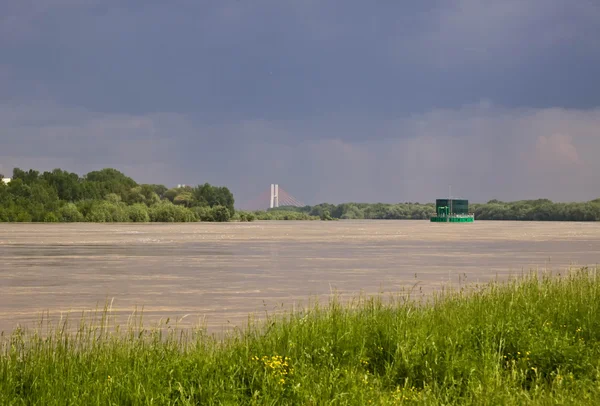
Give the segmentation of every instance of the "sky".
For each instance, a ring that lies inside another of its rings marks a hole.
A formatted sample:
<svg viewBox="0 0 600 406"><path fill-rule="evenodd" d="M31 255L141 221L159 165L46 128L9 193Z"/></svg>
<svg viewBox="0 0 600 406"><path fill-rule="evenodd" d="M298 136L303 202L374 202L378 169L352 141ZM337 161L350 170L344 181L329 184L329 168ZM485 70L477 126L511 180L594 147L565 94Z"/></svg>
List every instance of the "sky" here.
<svg viewBox="0 0 600 406"><path fill-rule="evenodd" d="M412 1L304 0L205 0L4 0L0 2L0 172L9 177L14 167L44 171L59 168L82 174L109 166L120 170L140 183L187 184L208 183L230 187L240 208L257 202L273 182L305 204L353 202L430 202L447 195L450 184L453 195L475 202L547 198L557 201L581 201L600 198L600 3L596 0L416 0Z"/></svg>

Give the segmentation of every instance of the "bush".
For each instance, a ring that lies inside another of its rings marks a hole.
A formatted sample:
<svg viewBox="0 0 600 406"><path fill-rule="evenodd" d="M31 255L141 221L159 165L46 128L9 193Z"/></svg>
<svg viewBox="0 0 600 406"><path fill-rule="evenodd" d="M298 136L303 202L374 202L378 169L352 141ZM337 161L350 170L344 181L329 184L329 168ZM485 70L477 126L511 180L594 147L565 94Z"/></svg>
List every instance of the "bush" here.
<svg viewBox="0 0 600 406"><path fill-rule="evenodd" d="M107 168L91 172L83 176L57 169L42 174L34 170L25 171L14 167L12 181L8 184L0 183L0 221L22 221L33 222L54 221L55 216L59 222L89 221L94 222L142 222L150 220L175 222L184 221L196 221L200 216L208 221L227 221L235 214L233 194L225 187L217 187L206 183L195 187L185 186L169 189L162 185L150 184L138 184L132 179L115 169ZM183 207L178 209L165 205L160 205L162 196ZM151 211L140 206L130 207L136 204L143 204L149 208L155 206ZM207 207L206 209L186 210L196 206ZM217 206L224 206L228 212L220 208L211 209Z"/></svg>
<svg viewBox="0 0 600 406"><path fill-rule="evenodd" d="M193 210L199 220L203 222L211 222L215 221L214 218L214 214L213 209L212 211L210 207L204 206L200 206L202 207L194 207Z"/></svg>
<svg viewBox="0 0 600 406"><path fill-rule="evenodd" d="M229 211L225 206L218 205L211 208L213 215L214 221L219 222L226 222L230 220L231 215Z"/></svg>
<svg viewBox="0 0 600 406"><path fill-rule="evenodd" d="M58 216L59 221L64 222L79 222L83 221L83 215L79 211L77 207L74 203L68 203L60 208L58 212Z"/></svg>
<svg viewBox="0 0 600 406"><path fill-rule="evenodd" d="M150 222L150 217L148 211L147 205L141 203L137 203L130 206L126 209L129 220L133 222Z"/></svg>
<svg viewBox="0 0 600 406"><path fill-rule="evenodd" d="M192 209L195 214L200 221L207 222L227 222L232 219L231 213L227 207L219 205L212 207L203 206L199 207L195 207ZM236 212L235 219L242 219Z"/></svg>
<svg viewBox="0 0 600 406"><path fill-rule="evenodd" d="M57 216L52 212L46 213L43 220L45 222L53 222L51 223L59 222L59 220Z"/></svg>
<svg viewBox="0 0 600 406"><path fill-rule="evenodd" d="M85 219L87 222L102 223L111 221L111 217L106 207L101 205L94 205L91 209L87 215Z"/></svg>
<svg viewBox="0 0 600 406"><path fill-rule="evenodd" d="M320 218L318 216L314 216L304 212L281 210L270 210L268 211L258 211L254 212L255 218L259 220L317 220Z"/></svg>
<svg viewBox="0 0 600 406"><path fill-rule="evenodd" d="M185 207L176 205L168 201L163 201L150 207L149 211L150 221L155 222L192 222L197 221L196 214L191 210Z"/></svg>
<svg viewBox="0 0 600 406"><path fill-rule="evenodd" d="M323 210L320 216L320 219L323 221L329 221L333 220L333 219L330 214L329 210Z"/></svg>
<svg viewBox="0 0 600 406"><path fill-rule="evenodd" d="M106 201L115 204L119 203L122 201L121 196L115 193L109 193L105 198Z"/></svg>
<svg viewBox="0 0 600 406"><path fill-rule="evenodd" d="M24 211L18 211L16 214L15 221L18 222L30 222L32 221L32 217L28 212Z"/></svg>
<svg viewBox="0 0 600 406"><path fill-rule="evenodd" d="M255 214L251 212L241 211L236 211L236 213L234 217L235 220L239 220L241 222L251 222L255 220L256 218Z"/></svg>
<svg viewBox="0 0 600 406"><path fill-rule="evenodd" d="M107 201L99 201L94 204L86 217L86 221L91 222L129 222L129 217L125 205L121 203L111 203Z"/></svg>

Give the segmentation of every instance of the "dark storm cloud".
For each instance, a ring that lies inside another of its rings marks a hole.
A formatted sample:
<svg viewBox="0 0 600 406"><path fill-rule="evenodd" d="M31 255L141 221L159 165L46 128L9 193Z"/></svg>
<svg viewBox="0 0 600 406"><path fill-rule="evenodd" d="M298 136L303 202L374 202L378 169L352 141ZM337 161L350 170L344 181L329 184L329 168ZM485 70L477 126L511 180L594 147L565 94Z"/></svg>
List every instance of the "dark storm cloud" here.
<svg viewBox="0 0 600 406"><path fill-rule="evenodd" d="M589 173L599 169L591 154L600 148L598 126L600 51L600 3L592 0L510 0L499 2L471 0L402 2L320 1L283 2L272 0L200 2L194 1L7 0L0 3L0 108L1 173L15 166L45 169L60 167L82 172L104 166L118 167L143 181L173 184L207 181L231 185L240 201L249 200L274 181L305 202L358 200L363 201L431 200L450 183L462 183L462 193L475 200L547 196L561 200L594 198L600 185Z"/></svg>
<svg viewBox="0 0 600 406"><path fill-rule="evenodd" d="M217 3L184 1L160 2L68 0L44 2L39 0L11 9L11 4L22 3L8 0L3 20L8 29L4 58L18 70L15 77L42 83L57 101L98 111L138 113L162 111L214 114L220 117L279 119L303 117L328 112L367 111L377 115L429 110L431 106L452 108L489 98L500 104L548 107L557 103L566 107L587 107L598 104L599 94L588 88L599 62L597 39L600 35L598 8L594 2L554 0L487 2L479 1L427 2L386 2L376 5L360 1L331 2L221 1Z"/></svg>

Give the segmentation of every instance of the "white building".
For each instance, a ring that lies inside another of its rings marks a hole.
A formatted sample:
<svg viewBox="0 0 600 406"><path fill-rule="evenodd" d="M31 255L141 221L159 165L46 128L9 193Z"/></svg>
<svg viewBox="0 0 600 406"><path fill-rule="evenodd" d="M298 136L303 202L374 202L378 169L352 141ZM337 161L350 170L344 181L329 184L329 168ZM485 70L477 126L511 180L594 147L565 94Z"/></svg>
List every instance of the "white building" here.
<svg viewBox="0 0 600 406"><path fill-rule="evenodd" d="M11 178L2 178L2 182L5 184L8 184L11 180Z"/></svg>

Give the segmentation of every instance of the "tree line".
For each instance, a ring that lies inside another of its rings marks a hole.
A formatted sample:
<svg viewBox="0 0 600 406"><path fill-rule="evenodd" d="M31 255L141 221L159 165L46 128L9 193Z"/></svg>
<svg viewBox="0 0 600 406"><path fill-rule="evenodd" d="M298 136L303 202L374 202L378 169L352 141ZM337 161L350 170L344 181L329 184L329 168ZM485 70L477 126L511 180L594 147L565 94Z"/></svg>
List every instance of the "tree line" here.
<svg viewBox="0 0 600 406"><path fill-rule="evenodd" d="M486 203L478 203L470 204L470 209L476 220L503 220L526 221L600 221L600 198L585 202L559 203L546 199L526 200L507 202L492 200ZM413 203L409 202L396 204L374 203L345 203L336 205L324 203L313 206L297 207L282 207L271 209L260 217L267 219L271 216L274 220L284 216L292 217L292 213L314 219L328 220L333 219L371 219L376 220L409 219L421 220L428 219L435 214L435 203Z"/></svg>
<svg viewBox="0 0 600 406"><path fill-rule="evenodd" d="M171 188L158 184L139 184L129 177L115 169L109 168L91 172L83 176L58 169L41 173L35 170L25 171L15 167L11 181L7 185L0 181L0 221L5 222L174 222L213 221L221 222L231 220L252 221L254 217L253 213L236 212L234 208L234 196L227 187L213 186L207 183L193 187L188 186Z"/></svg>
<svg viewBox="0 0 600 406"><path fill-rule="evenodd" d="M129 177L115 169L109 168L90 172L83 176L58 169L43 173L33 170L25 171L15 167L11 181L7 185L0 181L0 222L181 222L208 221L299 220L374 219L380 220L403 219L426 219L435 214L435 203L345 203L336 205L327 203L302 207L282 207L261 211L248 212L234 209L235 201L232 193L227 187L204 184L171 188L158 184L139 184ZM470 205L470 211L474 213L476 220L558 221L600 221L600 198L586 202L556 203L546 199L505 202L495 200Z"/></svg>

